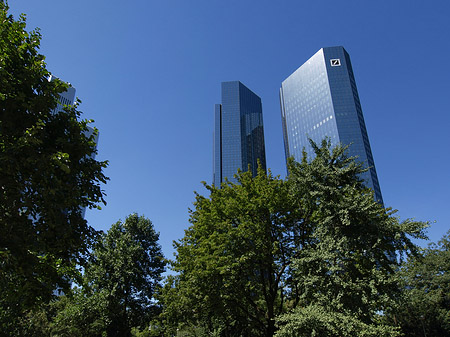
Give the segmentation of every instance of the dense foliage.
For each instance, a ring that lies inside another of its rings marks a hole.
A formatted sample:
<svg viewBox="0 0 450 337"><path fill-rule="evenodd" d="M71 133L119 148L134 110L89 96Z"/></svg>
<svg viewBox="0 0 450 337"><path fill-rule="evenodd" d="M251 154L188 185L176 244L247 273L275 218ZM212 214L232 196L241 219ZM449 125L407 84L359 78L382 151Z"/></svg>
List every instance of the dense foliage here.
<svg viewBox="0 0 450 337"><path fill-rule="evenodd" d="M177 322L181 327L200 326L206 329L221 331L221 335L228 336L240 335L255 336L273 335L275 328L275 317L285 310L287 296L286 287L289 282L289 266L296 240L299 238L298 219L285 182L259 169L256 178L249 172L238 174L238 184L227 183L219 187L205 185L210 192L210 198L197 195L190 221L192 225L186 232L185 237L176 243L177 257L172 269L179 273L176 277L171 278L172 285L166 286L165 311L166 319L171 322Z"/></svg>
<svg viewBox="0 0 450 337"><path fill-rule="evenodd" d="M421 336L435 337L442 336L450 336L450 232L449 232L436 244L432 244L420 254L416 256L411 256L404 264L399 274L401 278L404 289L401 299L395 307L390 308L389 313L390 319L401 327L406 336L416 337Z"/></svg>
<svg viewBox="0 0 450 337"><path fill-rule="evenodd" d="M50 299L55 288L68 288L68 278L74 277L76 264L81 262L90 242L95 236L95 231L88 226L82 215L83 207L97 207L105 201L100 185L107 180L102 171L108 163L95 160L96 147L93 135L88 135L88 121L80 119L81 113L76 106L66 106L62 111L53 111L57 106L59 94L67 90L68 85L60 80L48 81L50 74L46 68L43 55L38 53L41 37L38 30L27 32L24 14L16 21L8 12L8 6L1 0L0 5L0 233L0 329L7 330L15 325L15 319L37 303L45 303Z"/></svg>
<svg viewBox="0 0 450 337"><path fill-rule="evenodd" d="M159 313L159 308L154 299L154 294L161 278L165 264L161 250L158 242L159 234L155 232L152 223L144 217L132 213L124 222L116 222L106 234L102 235L93 252L85 270L83 287L74 291L69 297L63 297L53 305L57 308L57 314L54 320L52 332L60 336L101 336L105 333L109 336L130 336L132 327L147 327L148 323Z"/></svg>
<svg viewBox="0 0 450 337"><path fill-rule="evenodd" d="M306 229L305 238L292 260L291 266L295 283L295 295L296 309L286 315L280 316L278 336L306 336L315 335L340 336L344 335L373 336L398 336L398 329L380 324L380 314L394 303L401 291L395 276L399 259L406 253L415 252L416 248L408 237L423 238L424 223L407 220L401 223L392 213L374 200L373 192L364 186L359 177L365 170L360 163L346 156L347 147L338 146L332 149L327 141L323 141L320 147L311 141L316 156L309 162L305 155L300 163L290 162L288 182L300 208L305 216Z"/></svg>

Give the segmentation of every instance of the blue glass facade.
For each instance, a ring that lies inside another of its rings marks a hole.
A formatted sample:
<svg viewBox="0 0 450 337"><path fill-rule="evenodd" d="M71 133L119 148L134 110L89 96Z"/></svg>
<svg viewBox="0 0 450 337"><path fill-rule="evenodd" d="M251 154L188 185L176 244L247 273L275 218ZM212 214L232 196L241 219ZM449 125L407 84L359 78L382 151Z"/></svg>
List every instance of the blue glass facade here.
<svg viewBox="0 0 450 337"><path fill-rule="evenodd" d="M256 175L257 169L257 162L259 160L264 170L266 170L266 164L261 99L249 89L239 81L222 82L222 103L215 105L214 145L213 164L214 169L213 178L213 184L219 186L226 178L232 182L236 182L233 176L237 173L238 169L247 172L249 164L253 174Z"/></svg>
<svg viewBox="0 0 450 337"><path fill-rule="evenodd" d="M326 136L330 138L333 145L341 144L352 144L349 149L349 154L356 157L369 167L369 171L361 177L366 181L366 185L374 190L376 199L382 203L382 197L362 111L349 55L341 46L335 47L322 48L283 82L280 91L280 96L283 131L286 159L292 156L297 160L301 160L304 148L310 157L314 153L308 141L308 137L318 143Z"/></svg>

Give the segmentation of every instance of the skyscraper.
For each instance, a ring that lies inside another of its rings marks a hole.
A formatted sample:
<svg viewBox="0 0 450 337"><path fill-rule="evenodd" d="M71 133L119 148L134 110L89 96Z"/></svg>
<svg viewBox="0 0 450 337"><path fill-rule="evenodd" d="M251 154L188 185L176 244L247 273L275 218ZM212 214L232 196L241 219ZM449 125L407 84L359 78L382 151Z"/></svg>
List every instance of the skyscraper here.
<svg viewBox="0 0 450 337"><path fill-rule="evenodd" d="M350 156L357 156L359 161L363 162L370 170L360 177L365 180L367 186L374 190L376 199L382 203L382 197L366 128L349 55L342 46L322 48L283 82L280 91L280 99L286 159L292 156L297 160L301 160L303 147L310 157L313 153L308 138L318 143L326 136L330 138L333 146L339 143L346 145L351 144L349 151Z"/></svg>
<svg viewBox="0 0 450 337"><path fill-rule="evenodd" d="M250 164L252 174L256 176L258 159L265 171L266 165L261 99L249 89L239 81L232 81L230 82L222 82L222 104L215 104L215 118L213 156L213 184L219 186L226 178L233 182L237 182L233 177L240 168L243 171L247 171Z"/></svg>

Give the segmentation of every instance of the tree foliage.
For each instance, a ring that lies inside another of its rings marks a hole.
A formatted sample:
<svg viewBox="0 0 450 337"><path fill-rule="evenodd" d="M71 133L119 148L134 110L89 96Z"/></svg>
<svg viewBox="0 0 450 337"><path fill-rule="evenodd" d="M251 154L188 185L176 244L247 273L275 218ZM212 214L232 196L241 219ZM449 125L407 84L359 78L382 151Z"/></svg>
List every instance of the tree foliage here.
<svg viewBox="0 0 450 337"><path fill-rule="evenodd" d="M113 224L109 231L100 238L85 269L84 282L82 290L76 291L73 297L62 299L55 320L53 332L62 336L100 336L105 333L109 336L130 336L133 327L142 327L147 326L151 319L158 313L159 309L154 299L154 295L159 283L165 264L161 250L158 242L159 234L155 232L152 223L144 217L133 213L124 220Z"/></svg>
<svg viewBox="0 0 450 337"><path fill-rule="evenodd" d="M289 315L281 317L279 321L280 329L276 336L302 336L319 335L336 336L347 335L370 336L398 336L398 329L380 324L380 314L392 305L395 298L399 296L400 289L394 274L398 267L398 259L406 253L415 252L416 248L409 237L424 238L423 231L426 224L409 220L400 223L389 209L385 209L374 200L373 191L365 187L363 182L359 177L365 170L360 162L347 156L347 147L340 146L330 149L330 141L324 140L320 147L312 141L311 144L315 152L315 158L308 162L305 153L301 163L291 162L289 168L290 175L288 179L299 206L304 212L308 230L307 236L292 262L294 278L297 285L297 308ZM317 328L312 322L322 322ZM321 316L327 316L328 320L322 320ZM349 317L344 322L342 317Z"/></svg>
<svg viewBox="0 0 450 337"><path fill-rule="evenodd" d="M8 12L8 6L1 0L0 5L0 232L0 284L1 302L0 320L3 324L40 301L48 301L55 287L67 287L67 279L74 274L76 263L80 261L95 233L82 217L82 207L98 207L104 200L100 185L107 180L102 171L108 163L97 161L92 157L96 152L94 135L88 136L88 120L80 120L81 113L76 106L66 106L62 111L53 111L57 106L59 95L69 87L61 80L48 81L50 74L46 68L43 55L38 53L41 37L38 30L27 32L24 14L17 21Z"/></svg>
<svg viewBox="0 0 450 337"><path fill-rule="evenodd" d="M403 295L397 305L389 310L390 318L401 327L406 336L414 337L419 336L437 337L440 336L450 336L450 231L436 244L432 244L419 255L410 257L404 264L400 272L403 288Z"/></svg>
<svg viewBox="0 0 450 337"><path fill-rule="evenodd" d="M237 177L239 183L235 184L229 182L219 187L205 185L210 193L209 199L197 194L190 220L192 225L186 232L185 237L175 244L177 255L172 268L180 274L171 278L172 284L165 287L165 317L179 323L181 328L188 326L201 326L208 331L220 331L222 336L271 336L274 331L274 318L286 309L286 292L285 287L288 282L289 266L297 230L295 226L297 219L289 200L287 185L278 178L266 173L260 168L256 177L252 177L251 172L240 172Z"/></svg>
<svg viewBox="0 0 450 337"><path fill-rule="evenodd" d="M295 311L283 315L278 318L278 324L282 327L275 336L304 336L310 337L333 336L383 337L401 336L398 330L389 325L377 324L369 324L364 322L348 312L338 311L322 305L311 304L306 306L299 306Z"/></svg>
<svg viewBox="0 0 450 337"><path fill-rule="evenodd" d="M108 315L108 309L107 305L108 301L106 292L91 292L83 288L75 288L67 294L62 296L51 302L50 309L51 317L49 321L49 335L64 337L82 337L86 336L101 337L106 335L107 328L111 321Z"/></svg>

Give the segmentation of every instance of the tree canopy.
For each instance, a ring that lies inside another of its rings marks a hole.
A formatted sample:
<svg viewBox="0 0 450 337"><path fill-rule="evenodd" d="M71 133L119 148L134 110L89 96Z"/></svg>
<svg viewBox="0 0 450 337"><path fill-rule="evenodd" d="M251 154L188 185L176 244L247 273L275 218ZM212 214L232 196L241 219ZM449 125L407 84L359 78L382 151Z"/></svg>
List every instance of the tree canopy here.
<svg viewBox="0 0 450 337"><path fill-rule="evenodd" d="M403 288L403 292L401 297L396 306L394 306L388 311L390 320L401 327L406 336L416 337L425 335L429 337L450 336L450 231L436 244L431 244L419 254L411 257L403 264L399 274Z"/></svg>
<svg viewBox="0 0 450 337"><path fill-rule="evenodd" d="M311 141L316 156L309 162L306 153L300 163L290 161L288 181L299 206L305 215L308 231L302 245L292 261L293 276L297 286L297 305L294 311L279 318L280 329L276 336L302 336L319 335L336 336L347 335L370 336L394 336L398 334L398 329L380 324L380 314L394 303L401 290L395 276L402 255L416 252L416 247L409 238L425 238L423 233L426 223L407 220L401 223L390 209L386 209L374 200L373 191L365 187L360 177L366 170L362 164L347 155L347 147L339 145L331 150L330 141L324 140L320 146ZM325 315L328 319L322 320Z"/></svg>
<svg viewBox="0 0 450 337"><path fill-rule="evenodd" d="M225 337L236 335L261 336L272 335L274 331L275 316L285 309L285 286L288 281L289 262L294 241L296 236L294 232L297 219L290 203L287 187L283 181L266 173L260 168L256 177L252 177L251 171L239 173L237 184L227 183L219 187L205 185L210 193L210 198L196 195L195 208L191 213L190 221L192 225L186 232L185 237L175 244L178 256L172 268L180 274L174 279L175 289L166 289L177 301L165 300L166 313L177 314L170 319L181 320L180 324L201 325L208 329L219 329Z"/></svg>
<svg viewBox="0 0 450 337"><path fill-rule="evenodd" d="M87 224L82 215L84 207L98 207L105 202L101 186L107 179L102 172L108 162L93 159L96 152L95 136L88 132L89 120L81 120L81 113L76 105L57 110L59 94L67 90L69 85L57 79L49 81L50 73L46 67L44 56L38 53L41 37L38 29L27 32L24 14L16 20L8 12L8 6L1 0L0 5L0 229L0 282L1 304L0 321L6 324L19 313L38 302L48 300L56 287L67 288L69 278L74 276L76 264L81 262L90 242L95 236L95 231Z"/></svg>
<svg viewBox="0 0 450 337"><path fill-rule="evenodd" d="M161 248L158 242L159 236L155 231L151 222L143 216L132 214L123 222L119 221L113 225L106 234L101 235L86 266L82 287L74 292L73 296L63 298L54 304L57 310L57 314L54 320L53 333L63 336L101 336L106 333L110 336L130 336L132 327L145 328L148 324L159 312L159 308L154 299L155 293L161 279L165 264Z"/></svg>

